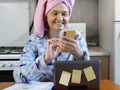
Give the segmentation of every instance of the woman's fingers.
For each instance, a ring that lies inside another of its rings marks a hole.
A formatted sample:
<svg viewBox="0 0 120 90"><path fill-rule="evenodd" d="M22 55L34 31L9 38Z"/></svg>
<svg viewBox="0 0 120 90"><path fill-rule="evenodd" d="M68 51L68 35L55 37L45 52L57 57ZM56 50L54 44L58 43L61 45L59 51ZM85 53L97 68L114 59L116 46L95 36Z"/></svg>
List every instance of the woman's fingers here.
<svg viewBox="0 0 120 90"><path fill-rule="evenodd" d="M74 52L76 48L77 45L76 44L67 42L67 44L63 42L59 42L60 48L66 51L70 52Z"/></svg>
<svg viewBox="0 0 120 90"><path fill-rule="evenodd" d="M76 39L80 36L79 35L75 35L75 38L71 38L66 36L62 36L62 38L60 39L73 43L77 42L74 40L78 40Z"/></svg>
<svg viewBox="0 0 120 90"><path fill-rule="evenodd" d="M73 53L71 52L76 52L77 49L79 45L77 44L79 44L77 39L79 35L76 35L74 39L73 39L69 37L63 36L59 41L60 48L70 52Z"/></svg>
<svg viewBox="0 0 120 90"><path fill-rule="evenodd" d="M63 37L59 40L63 40L73 43L75 43L75 39L65 36L61 36Z"/></svg>
<svg viewBox="0 0 120 90"><path fill-rule="evenodd" d="M58 44L59 40L60 39L54 38L53 39L49 39L47 42L47 49L46 53L48 57L49 55L49 58L54 59L54 57L56 57L59 52L59 42Z"/></svg>
<svg viewBox="0 0 120 90"><path fill-rule="evenodd" d="M67 46L72 48L76 48L76 46L78 41L71 38L65 37L63 37L63 38L59 40L59 44L65 47L67 47Z"/></svg>
<svg viewBox="0 0 120 90"><path fill-rule="evenodd" d="M59 45L63 47L67 47L76 48L77 41L76 43L76 41L73 43L63 40L60 40L59 43Z"/></svg>

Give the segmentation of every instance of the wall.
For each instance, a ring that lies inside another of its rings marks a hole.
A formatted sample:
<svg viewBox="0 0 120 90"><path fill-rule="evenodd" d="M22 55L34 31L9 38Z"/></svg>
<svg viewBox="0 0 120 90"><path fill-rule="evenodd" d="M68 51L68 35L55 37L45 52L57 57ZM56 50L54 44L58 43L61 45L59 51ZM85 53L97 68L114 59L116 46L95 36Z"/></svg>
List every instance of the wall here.
<svg viewBox="0 0 120 90"><path fill-rule="evenodd" d="M99 31L100 45L102 47L109 51L112 52L112 48L113 44L112 45L113 41L112 37L113 38L112 32L113 30L113 21L112 23L113 17L113 11L114 13L113 6L113 2L112 1L114 0L99 0ZM114 80L114 66L113 55L111 52L110 66L110 79L113 80Z"/></svg>
<svg viewBox="0 0 120 90"><path fill-rule="evenodd" d="M99 0L99 36L100 40L99 43L100 41L100 46L103 47L108 50L111 51L111 47L113 46L111 46L113 42L111 41L113 36L112 37L113 23L113 11L114 13L113 7L113 3L115 3L111 1L113 0Z"/></svg>
<svg viewBox="0 0 120 90"><path fill-rule="evenodd" d="M96 37L97 39L98 35L98 0L75 0L75 5L73 10L73 14L71 18L70 22L77 22L86 23L86 27L87 25L86 30L87 38L91 37L95 38Z"/></svg>

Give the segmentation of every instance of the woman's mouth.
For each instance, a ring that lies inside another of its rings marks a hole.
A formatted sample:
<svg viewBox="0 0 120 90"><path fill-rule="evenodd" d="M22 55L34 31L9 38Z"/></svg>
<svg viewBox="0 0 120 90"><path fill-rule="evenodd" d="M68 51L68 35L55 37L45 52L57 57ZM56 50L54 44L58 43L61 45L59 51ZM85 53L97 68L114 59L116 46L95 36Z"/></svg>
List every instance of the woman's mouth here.
<svg viewBox="0 0 120 90"><path fill-rule="evenodd" d="M61 26L65 23L62 22L55 22L56 25Z"/></svg>

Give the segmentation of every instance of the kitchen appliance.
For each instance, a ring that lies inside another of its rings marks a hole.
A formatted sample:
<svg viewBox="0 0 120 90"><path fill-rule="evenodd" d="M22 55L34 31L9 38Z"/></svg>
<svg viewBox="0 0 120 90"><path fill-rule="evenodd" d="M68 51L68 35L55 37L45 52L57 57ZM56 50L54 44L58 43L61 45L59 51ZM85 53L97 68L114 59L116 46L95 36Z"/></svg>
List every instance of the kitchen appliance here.
<svg viewBox="0 0 120 90"><path fill-rule="evenodd" d="M7 61L9 60L9 62L13 62L12 59L17 59L19 60L21 52L22 52L22 49L25 44L26 41L29 35L29 4L28 0L19 0L21 1L15 0L1 0L0 3L0 33L1 31L0 36L0 63L1 61L0 66L1 66L5 68L6 64L5 66L2 62L5 62L3 63L8 64L4 61L8 60ZM10 66L8 69L12 70L11 69Z"/></svg>
<svg viewBox="0 0 120 90"><path fill-rule="evenodd" d="M22 50L24 46L29 35L29 4L29 0L0 0L0 81L13 81L12 72L13 70L16 66L20 57Z"/></svg>
<svg viewBox="0 0 120 90"><path fill-rule="evenodd" d="M0 37L0 46L7 47L23 47L25 44L27 36L28 38L29 32L29 2L24 0L17 1L15 0L9 0L11 1L6 0L2 0L1 2L0 0L0 32L1 30Z"/></svg>
<svg viewBox="0 0 120 90"><path fill-rule="evenodd" d="M112 80L116 83L120 85L120 69L119 71L120 65L120 0L99 0L99 31L100 45L101 47L109 51L110 51L111 55L110 56L110 70L109 75L110 73L110 79Z"/></svg>
<svg viewBox="0 0 120 90"><path fill-rule="evenodd" d="M115 4L114 8L115 6L115 11L114 24L114 46L113 51L114 49L114 58L113 56L114 60L114 76L115 82L119 84L120 86L120 69L119 71L120 65L120 0L115 0Z"/></svg>
<svg viewBox="0 0 120 90"><path fill-rule="evenodd" d="M6 71L13 70L17 64L18 60L20 59L20 55L22 51L23 48L21 47L17 48L19 47L0 47L0 71Z"/></svg>

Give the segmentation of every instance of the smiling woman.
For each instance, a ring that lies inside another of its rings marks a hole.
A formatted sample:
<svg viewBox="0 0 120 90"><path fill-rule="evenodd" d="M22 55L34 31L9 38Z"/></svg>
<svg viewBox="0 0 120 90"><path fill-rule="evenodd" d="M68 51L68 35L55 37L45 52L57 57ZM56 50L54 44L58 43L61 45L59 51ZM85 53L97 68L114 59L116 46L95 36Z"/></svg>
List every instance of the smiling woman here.
<svg viewBox="0 0 120 90"><path fill-rule="evenodd" d="M67 27L69 21L69 17L70 18L68 9L65 4L62 3L56 6L48 12L47 17L47 19L50 31L55 30L61 30Z"/></svg>
<svg viewBox="0 0 120 90"><path fill-rule="evenodd" d="M82 35L80 33L76 32L75 39L65 36L59 37L60 32L67 29L67 30L71 28L68 27L70 16L71 18L72 11L73 5L74 7L75 0L39 0L36 10L34 20L34 32L29 38L26 45L23 50L18 66L15 69L13 74L16 82L23 82L30 83L28 82L32 80L41 81L53 81L54 62L57 61L63 61L82 60L90 60L88 49L86 42ZM60 50L64 48L66 52L62 52L62 54Z"/></svg>

